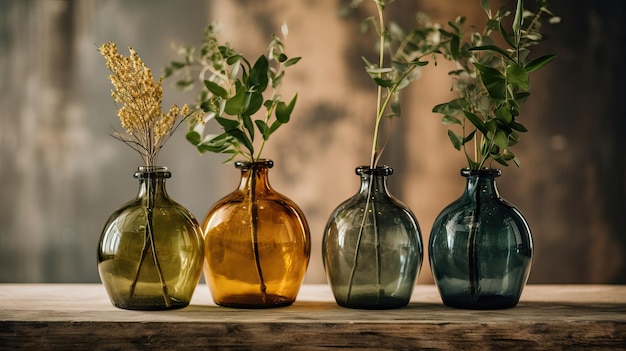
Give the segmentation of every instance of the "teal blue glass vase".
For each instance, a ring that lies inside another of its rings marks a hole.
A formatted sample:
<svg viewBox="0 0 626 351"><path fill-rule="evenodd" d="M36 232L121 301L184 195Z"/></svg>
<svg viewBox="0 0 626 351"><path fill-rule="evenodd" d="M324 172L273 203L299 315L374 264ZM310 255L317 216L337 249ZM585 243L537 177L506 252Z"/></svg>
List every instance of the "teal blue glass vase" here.
<svg viewBox="0 0 626 351"><path fill-rule="evenodd" d="M496 309L516 307L530 272L533 252L533 242L530 230L526 220L518 209L500 197L495 180L502 172L497 169L472 170L464 169L460 173L467 178L465 191L460 198L449 205L441 212L434 222L429 241L429 252L432 274L444 304L450 307L470 309Z"/></svg>
<svg viewBox="0 0 626 351"><path fill-rule="evenodd" d="M386 309L403 307L408 304L423 260L423 246L418 222L411 211L387 191L387 177L392 174L392 168L385 166L374 168L364 166L356 168L356 173L360 176L361 184L359 192L341 204L335 209L326 225L322 246L323 261L328 281L337 303L343 307L366 309Z"/></svg>

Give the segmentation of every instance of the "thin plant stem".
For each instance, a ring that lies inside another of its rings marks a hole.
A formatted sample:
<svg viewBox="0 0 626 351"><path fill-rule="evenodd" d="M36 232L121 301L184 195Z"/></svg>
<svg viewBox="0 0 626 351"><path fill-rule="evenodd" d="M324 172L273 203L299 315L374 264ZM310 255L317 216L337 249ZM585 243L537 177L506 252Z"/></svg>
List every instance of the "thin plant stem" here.
<svg viewBox="0 0 626 351"><path fill-rule="evenodd" d="M470 229L468 237L468 267L469 271L470 297L471 301L475 302L478 300L480 292L479 281L479 269L477 259L476 247L477 245L476 241L480 223L480 205L481 207L480 198L480 190L478 187L481 180L477 179L476 182L473 195L475 199L475 208L470 225Z"/></svg>
<svg viewBox="0 0 626 351"><path fill-rule="evenodd" d="M380 240L376 216L375 202L372 195L374 184L374 173L369 176L368 188L365 206L363 216L360 223L356 246L349 281L346 303L348 303L351 297L354 281L354 279L358 265L360 248L368 215L371 211L374 234L376 257L376 281L377 291L376 293L377 303L380 303L380 299L383 294L382 283L382 277L380 259Z"/></svg>
<svg viewBox="0 0 626 351"><path fill-rule="evenodd" d="M168 292L168 288L163 275L162 270L156 251L156 247L154 237L153 215L156 181L156 180L151 174L147 180L148 192L148 202L146 210L147 222L145 230L145 237L142 252L130 290L130 294L131 300L134 295L136 286L138 282L140 272L145 258L149 249L151 249L153 258L161 286L164 300L166 307L171 307L170 297Z"/></svg>
<svg viewBox="0 0 626 351"><path fill-rule="evenodd" d="M359 254L362 239L366 220L371 198L372 185L371 178L368 186L368 190L364 212L361 221L359 228L359 234L357 238L357 241L350 275L347 295L346 299L346 303L349 303L353 287L353 284L359 257L358 252Z"/></svg>
<svg viewBox="0 0 626 351"><path fill-rule="evenodd" d="M249 204L251 220L250 225L251 230L252 248L254 256L257 273L259 280L259 287L263 303L267 303L267 289L263 275L260 260L260 256L258 244L258 205L256 201L256 167L253 163L250 170L249 181L249 194L250 204Z"/></svg>
<svg viewBox="0 0 626 351"><path fill-rule="evenodd" d="M387 105L382 103L382 86L378 85L377 88L377 94L376 117L374 131L374 135L372 145L370 166L372 169L376 166L378 159L378 136L381 122L384 110L382 106ZM379 68L382 68L384 64L384 54L385 38L384 34L385 28L383 13L383 6L379 1L375 1L378 13L379 21L379 26L378 30L380 31L379 36ZM382 75L382 73L378 73L379 79Z"/></svg>
<svg viewBox="0 0 626 351"><path fill-rule="evenodd" d="M377 304L380 303L380 299L384 292L382 287L381 274L382 266L381 268L380 249L380 240L376 215L375 201L371 201L372 213L372 217L374 233L375 243L376 257L376 283L377 287L376 298Z"/></svg>

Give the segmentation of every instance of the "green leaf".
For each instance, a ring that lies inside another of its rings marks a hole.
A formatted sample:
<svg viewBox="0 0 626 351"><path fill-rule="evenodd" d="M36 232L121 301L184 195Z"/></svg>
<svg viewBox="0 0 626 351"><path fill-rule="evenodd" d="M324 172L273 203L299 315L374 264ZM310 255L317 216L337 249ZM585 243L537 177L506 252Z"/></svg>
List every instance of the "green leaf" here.
<svg viewBox="0 0 626 351"><path fill-rule="evenodd" d="M236 139L241 143L249 150L250 154L254 154L254 149L253 145L244 132L238 129L230 129L232 130L227 130L226 133L227 133Z"/></svg>
<svg viewBox="0 0 626 351"><path fill-rule="evenodd" d="M439 104L433 107L432 112L439 113L447 115L456 115L460 113L468 107L468 103L466 99L462 98L458 98L453 100L446 103Z"/></svg>
<svg viewBox="0 0 626 351"><path fill-rule="evenodd" d="M508 163L500 157L493 157L494 160L500 164L504 166L507 166L508 168Z"/></svg>
<svg viewBox="0 0 626 351"><path fill-rule="evenodd" d="M262 92L266 90L268 83L269 79L268 77L269 63L267 59L263 54L257 60L254 65L251 69L246 83L248 87L252 90L256 90Z"/></svg>
<svg viewBox="0 0 626 351"><path fill-rule="evenodd" d="M240 125L238 121L225 118L221 117L215 117L215 119L223 128L226 132L237 129L237 131Z"/></svg>
<svg viewBox="0 0 626 351"><path fill-rule="evenodd" d="M499 147L501 149L506 149L508 146L508 140L505 132L501 130L497 130L493 139L493 143Z"/></svg>
<svg viewBox="0 0 626 351"><path fill-rule="evenodd" d="M242 115L242 118L244 126L248 132L251 141L254 141L255 132L254 125L250 116L251 115L244 115L246 114Z"/></svg>
<svg viewBox="0 0 626 351"><path fill-rule="evenodd" d="M461 121L457 118L453 116L447 115L446 115L442 118L441 122L445 125L455 124L462 125Z"/></svg>
<svg viewBox="0 0 626 351"><path fill-rule="evenodd" d="M270 135L274 133L274 132L283 124L278 121L274 121L270 127L269 132Z"/></svg>
<svg viewBox="0 0 626 351"><path fill-rule="evenodd" d="M481 133L486 134L487 134L487 130L485 124L481 118L480 118L476 115L468 111L463 111L463 112L465 116Z"/></svg>
<svg viewBox="0 0 626 351"><path fill-rule="evenodd" d="M535 71L539 69L556 58L556 55L545 55L533 60L525 65L526 72L529 73Z"/></svg>
<svg viewBox="0 0 626 351"><path fill-rule="evenodd" d="M507 51L504 50L497 46L493 45L484 45L482 46L478 46L470 48L467 50L474 51L492 51L496 52L505 57L508 58L510 57Z"/></svg>
<svg viewBox="0 0 626 351"><path fill-rule="evenodd" d="M230 135L226 133L222 133L214 137L207 141L203 141L197 145L197 149L202 153L207 152L211 152L222 153L231 148L233 141Z"/></svg>
<svg viewBox="0 0 626 351"><path fill-rule="evenodd" d="M489 0L480 0L480 5L483 10L487 13L491 12L490 11Z"/></svg>
<svg viewBox="0 0 626 351"><path fill-rule="evenodd" d="M201 141L201 135L192 129L188 131L186 135L186 138L192 145L197 146Z"/></svg>
<svg viewBox="0 0 626 351"><path fill-rule="evenodd" d="M506 31L502 22L503 21L500 21L499 26L499 31L505 41L511 48L515 48L516 46L513 40L510 36Z"/></svg>
<svg viewBox="0 0 626 351"><path fill-rule="evenodd" d="M455 60L459 58L460 46L460 38L457 34L451 38L450 43L450 53L453 59Z"/></svg>
<svg viewBox="0 0 626 351"><path fill-rule="evenodd" d="M376 85L388 88L393 86L393 82L392 80L384 79L378 77L374 77L373 79Z"/></svg>
<svg viewBox="0 0 626 351"><path fill-rule="evenodd" d="M294 65L301 60L301 57L296 57L288 60L284 63L285 67L288 67Z"/></svg>
<svg viewBox="0 0 626 351"><path fill-rule="evenodd" d="M246 92L245 88L241 87L237 90L235 95L226 101L225 112L229 115L236 116L242 113L245 108L244 104L246 99Z"/></svg>
<svg viewBox="0 0 626 351"><path fill-rule="evenodd" d="M451 130L448 130L448 135L450 140L455 148L455 149L460 150L461 150L462 144L462 138Z"/></svg>
<svg viewBox="0 0 626 351"><path fill-rule="evenodd" d="M463 143L464 146L465 144L473 139L476 133L476 130L473 131L463 139L462 143Z"/></svg>
<svg viewBox="0 0 626 351"><path fill-rule="evenodd" d="M238 55L233 55L228 57L226 60L226 61L228 65L232 65L238 62L241 58L241 56L237 54Z"/></svg>
<svg viewBox="0 0 626 351"><path fill-rule="evenodd" d="M511 128L514 130L521 132L527 132L528 130L525 126L519 123L514 121L511 125Z"/></svg>
<svg viewBox="0 0 626 351"><path fill-rule="evenodd" d="M505 125L509 125L512 121L513 117L510 110L508 105L506 104L502 104L501 106L494 110L494 114L498 119L500 121Z"/></svg>
<svg viewBox="0 0 626 351"><path fill-rule="evenodd" d="M394 115L398 117L401 116L401 105L399 100L398 99L394 99L391 103L391 109Z"/></svg>
<svg viewBox="0 0 626 351"><path fill-rule="evenodd" d="M203 111L208 112L217 112L211 102L211 100L205 100L207 101L203 101L200 106Z"/></svg>
<svg viewBox="0 0 626 351"><path fill-rule="evenodd" d="M492 119L491 119L485 123L485 131L487 132L483 133L488 137L486 138L493 139L495 136L495 134L498 129L498 126L496 120Z"/></svg>
<svg viewBox="0 0 626 351"><path fill-rule="evenodd" d="M413 65L417 65L415 66L422 67L428 65L429 61L420 61L419 59L409 62Z"/></svg>
<svg viewBox="0 0 626 351"><path fill-rule="evenodd" d="M481 79L487 90L490 97L497 100L506 100L506 80L502 78L485 76L481 76Z"/></svg>
<svg viewBox="0 0 626 351"><path fill-rule="evenodd" d="M481 74L481 75L489 77L494 77L503 78L502 74L498 69L485 65L477 63L474 63L474 65Z"/></svg>
<svg viewBox="0 0 626 351"><path fill-rule="evenodd" d="M512 26L514 37L515 35L515 42L518 43L520 42L521 34L521 30L523 19L523 15L524 9L523 0L518 0L517 3L516 11Z"/></svg>
<svg viewBox="0 0 626 351"><path fill-rule="evenodd" d="M506 68L506 78L510 84L518 85L522 90L529 90L529 78L526 70L523 66L516 63L510 63Z"/></svg>
<svg viewBox="0 0 626 351"><path fill-rule="evenodd" d="M246 109L243 113L245 115L251 116L257 112L263 105L263 97L262 93L258 92L254 91L256 92L250 93L250 97L248 105Z"/></svg>
<svg viewBox="0 0 626 351"><path fill-rule="evenodd" d="M287 123L290 119L291 114L295 106L297 100L298 94L295 94L291 101L290 101L289 105L287 105L283 102L282 101L277 104L276 108L276 112L275 112L277 120L282 123Z"/></svg>
<svg viewBox="0 0 626 351"><path fill-rule="evenodd" d="M255 122L258 128L262 135L264 140L268 140L271 133L270 129L267 125L263 120L255 120Z"/></svg>
<svg viewBox="0 0 626 351"><path fill-rule="evenodd" d="M288 122L290 118L290 113L286 110L288 110L287 105L283 102L281 101L277 103L275 113L277 120L282 123L286 123Z"/></svg>
<svg viewBox="0 0 626 351"><path fill-rule="evenodd" d="M204 84L205 86L211 93L224 99L228 99L229 94L227 90L220 86L216 83L208 80L204 80Z"/></svg>

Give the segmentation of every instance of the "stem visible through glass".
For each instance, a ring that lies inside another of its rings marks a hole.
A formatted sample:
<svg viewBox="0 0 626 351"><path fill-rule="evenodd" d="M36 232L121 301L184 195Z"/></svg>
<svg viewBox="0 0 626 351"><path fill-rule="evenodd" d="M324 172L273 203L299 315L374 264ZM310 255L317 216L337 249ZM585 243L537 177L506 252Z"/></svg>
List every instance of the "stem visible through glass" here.
<svg viewBox="0 0 626 351"><path fill-rule="evenodd" d="M136 286L138 282L140 272L145 258L149 249L152 251L152 256L162 288L162 292L166 308L171 306L170 298L156 250L156 246L154 240L153 211L154 207L154 202L156 190L156 178L154 174L148 175L147 188L148 186L148 201L146 209L147 223L145 230L145 237L142 252L130 290L130 299L134 296Z"/></svg>
<svg viewBox="0 0 626 351"><path fill-rule="evenodd" d="M250 224L251 232L252 245L257 273L259 280L259 286L263 304L267 302L267 298L266 287L260 262L260 257L258 245L258 205L256 201L256 167L253 162L250 169L249 184L249 192L250 206L249 204L251 220Z"/></svg>
<svg viewBox="0 0 626 351"><path fill-rule="evenodd" d="M376 219L376 213L374 205L372 193L373 184L372 177L375 175L372 173L369 177L368 189L365 207L359 230L351 272L350 274L348 290L346 300L346 304L349 304L352 291L354 278L357 268L360 248L365 226L367 215L371 204L371 209L375 239L376 259L376 271L377 293L377 303L380 303L380 298L383 292L381 281L380 252L380 245L378 229Z"/></svg>
<svg viewBox="0 0 626 351"><path fill-rule="evenodd" d="M480 292L479 285L479 270L476 252L476 239L480 224L480 192L479 194L480 189L475 189L479 184L478 179L474 192L475 202L474 200L475 208L469 226L468 245L468 264L470 288L470 297L471 301L475 302L478 300Z"/></svg>

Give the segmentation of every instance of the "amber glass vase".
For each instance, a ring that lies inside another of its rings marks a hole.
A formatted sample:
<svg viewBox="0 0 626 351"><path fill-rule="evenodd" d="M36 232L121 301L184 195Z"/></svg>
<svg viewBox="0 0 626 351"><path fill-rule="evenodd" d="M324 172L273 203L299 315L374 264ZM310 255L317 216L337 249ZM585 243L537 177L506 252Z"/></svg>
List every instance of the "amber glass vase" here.
<svg viewBox="0 0 626 351"><path fill-rule="evenodd" d="M302 212L294 202L273 190L268 181L268 171L273 165L272 160L260 160L256 162L238 162L234 165L241 170L241 181L239 187L234 192L215 203L208 213L202 226L205 234L205 258L204 273L215 303L222 306L245 308L265 308L287 306L294 302L301 286L310 259L310 235L308 225Z"/></svg>
<svg viewBox="0 0 626 351"><path fill-rule="evenodd" d="M202 233L198 222L189 211L169 197L166 191L165 180L171 177L171 173L164 167L140 167L135 176L139 181L139 191L137 197L124 205L110 216L103 229L98 248L98 268L101 280L114 306L125 309L144 310L158 310L180 308L188 305L201 275L203 254Z"/></svg>

